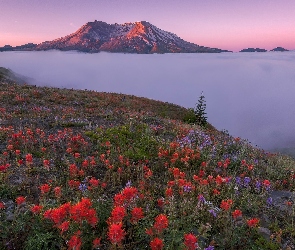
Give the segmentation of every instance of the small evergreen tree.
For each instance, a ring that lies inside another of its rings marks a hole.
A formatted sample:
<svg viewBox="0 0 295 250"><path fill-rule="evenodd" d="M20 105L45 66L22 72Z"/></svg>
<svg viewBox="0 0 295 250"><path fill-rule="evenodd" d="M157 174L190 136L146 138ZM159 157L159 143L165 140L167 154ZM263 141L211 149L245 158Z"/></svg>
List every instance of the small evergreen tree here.
<svg viewBox="0 0 295 250"><path fill-rule="evenodd" d="M206 111L206 104L205 97L202 92L200 97L199 98L198 102L195 107L194 111L196 118L196 123L201 126L204 127L207 125L207 119L205 109Z"/></svg>

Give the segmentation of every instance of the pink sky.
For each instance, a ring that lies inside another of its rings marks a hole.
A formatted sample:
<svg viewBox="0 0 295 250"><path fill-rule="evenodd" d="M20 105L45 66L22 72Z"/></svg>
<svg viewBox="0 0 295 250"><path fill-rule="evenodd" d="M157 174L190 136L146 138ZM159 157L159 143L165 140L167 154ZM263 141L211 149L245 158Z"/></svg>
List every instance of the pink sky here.
<svg viewBox="0 0 295 250"><path fill-rule="evenodd" d="M289 49L295 49L295 0L290 0L0 0L0 47L9 44L13 46L24 44L29 42L40 43L47 40L52 40L70 34L87 22L97 20L109 23L121 23L139 21L147 21L164 30L172 32L187 41L206 46L237 51L249 47L257 47L269 49L279 46Z"/></svg>

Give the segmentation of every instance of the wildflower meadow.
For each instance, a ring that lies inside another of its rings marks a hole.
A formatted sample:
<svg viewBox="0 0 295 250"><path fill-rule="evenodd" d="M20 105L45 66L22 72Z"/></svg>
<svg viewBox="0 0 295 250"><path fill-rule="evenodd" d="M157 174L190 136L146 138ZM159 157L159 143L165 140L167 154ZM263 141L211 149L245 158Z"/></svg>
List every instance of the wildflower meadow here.
<svg viewBox="0 0 295 250"><path fill-rule="evenodd" d="M86 249L150 249L154 250L169 249L193 250L242 249L295 249L295 207L294 203L295 173L295 163L293 159L283 155L270 153L250 145L245 139L231 137L226 131L218 131L210 124L204 127L186 122L193 114L190 110L171 104L128 95L81 90L61 89L20 84L3 78L0 87L0 249L67 249L71 250Z"/></svg>

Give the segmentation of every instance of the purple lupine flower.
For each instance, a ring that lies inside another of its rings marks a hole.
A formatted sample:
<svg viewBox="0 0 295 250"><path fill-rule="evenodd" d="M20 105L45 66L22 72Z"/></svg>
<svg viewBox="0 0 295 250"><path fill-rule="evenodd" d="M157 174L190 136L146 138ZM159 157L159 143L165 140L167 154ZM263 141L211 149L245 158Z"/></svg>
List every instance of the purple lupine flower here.
<svg viewBox="0 0 295 250"><path fill-rule="evenodd" d="M203 195L199 195L198 198L199 201L203 203L207 202L206 201Z"/></svg>
<svg viewBox="0 0 295 250"><path fill-rule="evenodd" d="M269 206L272 205L273 201L272 197L269 197L266 202L267 202L267 203Z"/></svg>
<svg viewBox="0 0 295 250"><path fill-rule="evenodd" d="M211 245L206 248L203 250L214 250L214 246Z"/></svg>
<svg viewBox="0 0 295 250"><path fill-rule="evenodd" d="M256 189L260 190L261 186L261 182L260 181L256 181L255 185Z"/></svg>
<svg viewBox="0 0 295 250"><path fill-rule="evenodd" d="M187 185L186 184L183 188L184 192L190 192L192 189L192 187Z"/></svg>
<svg viewBox="0 0 295 250"><path fill-rule="evenodd" d="M217 216L216 212L212 209L208 210L210 214L212 214L215 218Z"/></svg>
<svg viewBox="0 0 295 250"><path fill-rule="evenodd" d="M237 175L236 179L236 183L240 186L242 185L242 181L240 176L239 178Z"/></svg>
<svg viewBox="0 0 295 250"><path fill-rule="evenodd" d="M83 183L82 182L79 186L79 190L83 192L87 190L87 185Z"/></svg>
<svg viewBox="0 0 295 250"><path fill-rule="evenodd" d="M251 182L251 178L249 177L245 177L244 180L244 186L247 187L248 187L250 182Z"/></svg>
<svg viewBox="0 0 295 250"><path fill-rule="evenodd" d="M131 180L130 180L126 183L126 187L131 187L132 183L131 185Z"/></svg>

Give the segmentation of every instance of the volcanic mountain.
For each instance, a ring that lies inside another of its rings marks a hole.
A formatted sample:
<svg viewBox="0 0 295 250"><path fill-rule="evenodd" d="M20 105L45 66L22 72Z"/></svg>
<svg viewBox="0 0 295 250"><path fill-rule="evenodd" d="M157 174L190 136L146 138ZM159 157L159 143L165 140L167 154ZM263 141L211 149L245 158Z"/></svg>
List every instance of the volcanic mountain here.
<svg viewBox="0 0 295 250"><path fill-rule="evenodd" d="M101 51L129 53L205 53L228 52L228 51L215 48L206 47L185 41L176 35L172 33L162 30L153 25L148 22L144 21L132 23L117 24L108 24L104 22L95 20L94 22L89 22L84 25L74 33L58 39L44 42L36 46L33 50L48 50L52 49L65 50L75 50L87 52L97 52Z"/></svg>

